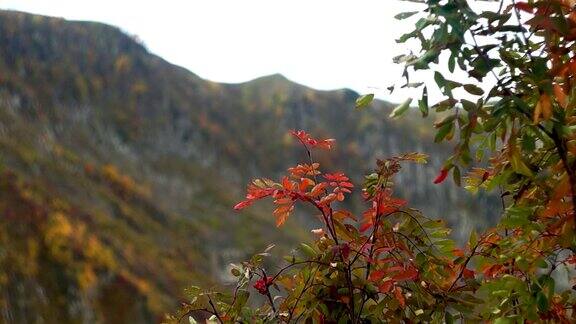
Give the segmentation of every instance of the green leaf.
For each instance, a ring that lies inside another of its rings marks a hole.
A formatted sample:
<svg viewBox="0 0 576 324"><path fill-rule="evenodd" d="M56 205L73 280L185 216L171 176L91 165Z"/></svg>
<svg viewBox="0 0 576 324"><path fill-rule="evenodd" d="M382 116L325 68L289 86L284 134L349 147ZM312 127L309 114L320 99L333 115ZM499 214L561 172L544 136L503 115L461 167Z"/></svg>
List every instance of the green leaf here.
<svg viewBox="0 0 576 324"><path fill-rule="evenodd" d="M512 320L504 317L501 317L494 320L494 324L512 324L513 322Z"/></svg>
<svg viewBox="0 0 576 324"><path fill-rule="evenodd" d="M470 235L469 241L469 245L472 247L476 245L478 242L478 235L476 231L474 230L473 230Z"/></svg>
<svg viewBox="0 0 576 324"><path fill-rule="evenodd" d="M517 173L530 177L534 176L532 171L517 154L513 154L510 158L510 162L513 168Z"/></svg>
<svg viewBox="0 0 576 324"><path fill-rule="evenodd" d="M500 60L490 58L482 57L478 57L473 61L471 65L474 69L469 72L470 75L480 81L491 71L496 67L500 65Z"/></svg>
<svg viewBox="0 0 576 324"><path fill-rule="evenodd" d="M232 309L234 313L237 313L241 311L241 310L246 304L249 298L250 294L247 290L243 289L239 289L236 294L234 305Z"/></svg>
<svg viewBox="0 0 576 324"><path fill-rule="evenodd" d="M412 38L418 37L417 36L417 31L412 31L412 32L401 35L401 37L395 41L398 43L404 43L408 40Z"/></svg>
<svg viewBox="0 0 576 324"><path fill-rule="evenodd" d="M454 317L449 312L445 312L445 323L448 324L453 324L454 322Z"/></svg>
<svg viewBox="0 0 576 324"><path fill-rule="evenodd" d="M436 71L434 75L434 79L439 88L444 88L446 85L446 80L442 75L442 74Z"/></svg>
<svg viewBox="0 0 576 324"><path fill-rule="evenodd" d="M456 99L452 98L449 98L439 102L433 106L432 107L434 110L435 108L437 112L445 111L445 110L453 108L458 102Z"/></svg>
<svg viewBox="0 0 576 324"><path fill-rule="evenodd" d="M418 11L411 11L409 12L403 12L398 14L394 16L395 19L400 20L406 19L418 13Z"/></svg>
<svg viewBox="0 0 576 324"><path fill-rule="evenodd" d="M417 57L415 55L411 54L407 55L399 55L393 58L393 63L397 64L409 62L417 59Z"/></svg>
<svg viewBox="0 0 576 324"><path fill-rule="evenodd" d="M455 183L457 186L461 186L461 174L460 169L456 166L455 165L453 172L453 179Z"/></svg>
<svg viewBox="0 0 576 324"><path fill-rule="evenodd" d="M464 89L469 93L474 95L478 95L479 96L484 94L484 91L479 87L475 85L471 84L466 84L465 86L464 84Z"/></svg>
<svg viewBox="0 0 576 324"><path fill-rule="evenodd" d="M452 123L447 123L441 127L438 131L435 137L434 141L437 142L441 142L444 138L448 137L447 136L453 129L454 124Z"/></svg>
<svg viewBox="0 0 576 324"><path fill-rule="evenodd" d="M356 101L355 107L358 109L361 109L367 107L374 99L374 94L367 94L359 97Z"/></svg>
<svg viewBox="0 0 576 324"><path fill-rule="evenodd" d="M548 299L545 294L541 291L537 293L536 298L536 302L539 310L543 312L547 312L549 307L549 303Z"/></svg>
<svg viewBox="0 0 576 324"><path fill-rule="evenodd" d="M455 120L457 116L457 114L452 114L445 117L440 121L436 122L434 125L435 128L439 128L449 123L453 123Z"/></svg>
<svg viewBox="0 0 576 324"><path fill-rule="evenodd" d="M540 282L543 288L547 288L548 290L548 294L547 299L551 301L554 296L555 288L555 281L551 276L547 275L544 275L540 277L538 281Z"/></svg>
<svg viewBox="0 0 576 324"><path fill-rule="evenodd" d="M421 112L423 117L427 117L429 112L428 95L428 91L426 85L423 90L422 96L420 100L418 102L419 108Z"/></svg>
<svg viewBox="0 0 576 324"><path fill-rule="evenodd" d="M251 257L250 263L251 263L256 266L261 264L263 262L264 258L265 257L261 254L257 254Z"/></svg>
<svg viewBox="0 0 576 324"><path fill-rule="evenodd" d="M438 49L434 48L427 51L419 58L416 60L409 62L408 65L413 65L416 70L421 69L426 69L430 63L435 61L437 60L439 55L440 55L440 51Z"/></svg>
<svg viewBox="0 0 576 324"><path fill-rule="evenodd" d="M406 100L405 101L394 109L389 116L391 118L395 118L400 116L407 111L412 101L412 98Z"/></svg>
<svg viewBox="0 0 576 324"><path fill-rule="evenodd" d="M456 57L453 52L449 58L448 65L448 67L450 72L453 73L455 69Z"/></svg>
<svg viewBox="0 0 576 324"><path fill-rule="evenodd" d="M308 245L304 243L301 243L300 246L300 250L306 254L308 256L314 258L316 257L317 253L313 248Z"/></svg>
<svg viewBox="0 0 576 324"><path fill-rule="evenodd" d="M233 268L230 270L232 275L236 277L240 276L241 273L240 270L236 268Z"/></svg>

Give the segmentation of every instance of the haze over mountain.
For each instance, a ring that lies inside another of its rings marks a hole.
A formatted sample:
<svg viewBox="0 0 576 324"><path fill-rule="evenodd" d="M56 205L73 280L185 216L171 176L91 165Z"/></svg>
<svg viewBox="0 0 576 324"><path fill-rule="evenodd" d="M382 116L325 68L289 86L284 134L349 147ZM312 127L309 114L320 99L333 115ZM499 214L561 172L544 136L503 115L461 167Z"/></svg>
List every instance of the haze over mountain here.
<svg viewBox="0 0 576 324"><path fill-rule="evenodd" d="M491 220L487 197L471 197L452 185L433 186L431 182L450 150L432 143L430 120L422 121L414 116L395 122L387 118L392 105L379 100L363 112L352 109L358 94L350 90L318 91L294 83L278 74L239 84L220 84L207 81L148 52L144 46L114 27L98 23L69 21L9 11L0 11L0 262L0 317L3 322L152 322L175 308L184 288L192 284L216 284L226 279L226 264L238 261L271 243L279 244L279 254L287 251L296 238L303 238L317 220L304 212L289 220L286 228L276 229L268 207L258 207L238 215L230 208L242 197L244 185L253 177L278 177L286 168L307 158L287 133L291 129L305 129L316 136L337 138L336 151L315 156L325 170L349 172L356 184L361 184L362 175L374 166L376 158L417 150L431 155L430 165L406 167L397 184L399 194L430 216L442 218L466 232L474 226L483 226ZM362 207L358 201L351 207L359 211Z"/></svg>

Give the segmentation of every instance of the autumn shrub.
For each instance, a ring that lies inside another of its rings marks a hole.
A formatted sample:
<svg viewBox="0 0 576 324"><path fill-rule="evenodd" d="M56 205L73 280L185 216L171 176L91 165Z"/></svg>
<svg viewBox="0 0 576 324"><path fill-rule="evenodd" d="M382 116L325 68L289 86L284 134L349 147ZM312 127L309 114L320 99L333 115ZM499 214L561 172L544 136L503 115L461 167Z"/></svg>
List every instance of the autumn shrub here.
<svg viewBox="0 0 576 324"><path fill-rule="evenodd" d="M462 0L422 0L422 10L398 14L397 19L415 19L415 29L399 38L398 43L408 42L417 49L394 60L405 67L405 82L397 86L423 89L417 106L425 117L433 110L440 118L435 124L437 142L446 141L454 145L454 154L447 159L434 182L440 186L451 173L454 182L474 192L479 190L494 191L501 197L502 209L493 212L501 215L498 225L480 234L472 233L466 245L459 247L448 237L449 231L440 221L427 218L393 194L394 177L405 163L423 163L426 156L414 153L378 160L373 173L367 175L359 190L343 173L326 173L313 158L314 149L331 149L333 140L316 140L303 131L291 132L307 152L309 160L289 169L288 175L278 181L257 178L249 185L246 199L234 207L241 210L259 199L270 198L276 206L274 213L278 226L282 225L298 203L313 206L323 226L313 232L314 240L285 258L285 264L273 268L265 267L263 261L270 251L265 251L234 267L231 273L238 278L236 288L228 294L191 288L188 301L169 320L188 320L188 315L202 313L215 322L289 322L339 323L420 322L570 323L575 321L574 266L576 262L576 133L576 93L574 83L576 72L576 3L572 0L491 1L494 5L477 7L475 2ZM340 208L354 189L362 194L367 206L362 215ZM414 80L416 70L434 71L435 85ZM436 87L445 97L429 105L428 87ZM410 108L410 98L391 112L391 118L398 118ZM370 94L358 98L357 108L367 107L375 96Z"/></svg>

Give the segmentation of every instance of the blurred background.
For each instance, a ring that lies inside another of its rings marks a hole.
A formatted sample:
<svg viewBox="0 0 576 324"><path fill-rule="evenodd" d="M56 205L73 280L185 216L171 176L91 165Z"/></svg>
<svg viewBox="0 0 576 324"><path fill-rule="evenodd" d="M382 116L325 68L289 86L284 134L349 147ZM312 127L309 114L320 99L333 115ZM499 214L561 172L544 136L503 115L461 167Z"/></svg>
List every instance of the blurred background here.
<svg viewBox="0 0 576 324"><path fill-rule="evenodd" d="M0 235L0 323L95 323L157 322L184 298L184 288L193 284L207 287L227 284L229 263L240 261L274 242L278 256L289 252L295 241L306 239L318 220L305 209L289 220L285 227L276 229L270 206L263 204L238 215L231 207L243 197L245 185L253 177L277 178L289 167L308 158L287 134L290 129L304 129L317 137L337 139L336 150L314 156L327 172L346 171L359 187L365 174L375 167L375 159L416 150L431 155L430 164L407 167L398 179L396 193L431 217L444 219L454 230L454 239L463 240L473 228L486 228L499 213L498 199L481 193L472 196L449 182L433 186L432 181L452 148L433 143L433 118L423 119L415 112L398 121L387 118L395 103L420 94L405 90L390 94L385 88L401 79L402 68L393 64L392 58L409 50L394 41L416 22L393 19L400 12L420 9L416 3L399 1L221 1L84 1L0 0ZM381 98L368 109L357 111L353 105L359 94L371 92ZM359 213L363 208L358 192L348 207Z"/></svg>

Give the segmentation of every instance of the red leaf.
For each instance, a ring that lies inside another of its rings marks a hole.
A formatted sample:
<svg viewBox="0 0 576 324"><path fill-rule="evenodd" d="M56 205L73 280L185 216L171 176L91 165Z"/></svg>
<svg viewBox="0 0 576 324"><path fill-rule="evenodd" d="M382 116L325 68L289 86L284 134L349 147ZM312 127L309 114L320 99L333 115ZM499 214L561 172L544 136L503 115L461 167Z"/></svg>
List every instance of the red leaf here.
<svg viewBox="0 0 576 324"><path fill-rule="evenodd" d="M293 183L287 178L289 177L283 177L282 181L282 185L284 189L288 190L292 190L293 186Z"/></svg>
<svg viewBox="0 0 576 324"><path fill-rule="evenodd" d="M380 281L383 277L384 278L387 272L384 270L378 270L380 271L375 271L370 274L370 280L374 282Z"/></svg>
<svg viewBox="0 0 576 324"><path fill-rule="evenodd" d="M338 173L327 173L322 176L329 181L338 182L345 182L349 181L349 179L345 174L341 172L336 172Z"/></svg>
<svg viewBox="0 0 576 324"><path fill-rule="evenodd" d="M413 280L417 279L418 277L418 272L415 268L411 267L409 267L409 268L401 272L393 277L396 281Z"/></svg>
<svg viewBox="0 0 576 324"><path fill-rule="evenodd" d="M483 183L489 178L490 174L488 171L485 171L483 174L481 183Z"/></svg>
<svg viewBox="0 0 576 324"><path fill-rule="evenodd" d="M470 270L471 269L464 268L462 273L463 277L463 278L468 279L473 279L475 274L474 271Z"/></svg>
<svg viewBox="0 0 576 324"><path fill-rule="evenodd" d="M302 193L303 192L310 186L314 186L315 185L314 181L308 178L302 178L300 183L299 185L299 189Z"/></svg>
<svg viewBox="0 0 576 324"><path fill-rule="evenodd" d="M335 141L334 139L327 139L320 141L317 145L317 147L320 148L324 149L329 150L331 149Z"/></svg>
<svg viewBox="0 0 576 324"><path fill-rule="evenodd" d="M334 139L330 139L318 140L312 138L309 134L302 130L298 130L298 131L293 130L289 132L294 136L298 138L303 144L312 147L316 147L322 149L327 149L327 150L331 149L335 141Z"/></svg>
<svg viewBox="0 0 576 324"><path fill-rule="evenodd" d="M339 185L339 186L343 187L352 188L355 186L352 183L348 182L340 182Z"/></svg>
<svg viewBox="0 0 576 324"><path fill-rule="evenodd" d="M516 8L522 11L528 12L529 13L533 13L533 6L526 2L517 2L515 5Z"/></svg>
<svg viewBox="0 0 576 324"><path fill-rule="evenodd" d="M394 291L395 296L402 308L405 308L406 305L404 296L400 287L396 287Z"/></svg>
<svg viewBox="0 0 576 324"><path fill-rule="evenodd" d="M443 168L433 182L434 184L438 184L441 183L447 178L449 170L444 168Z"/></svg>
<svg viewBox="0 0 576 324"><path fill-rule="evenodd" d="M373 225L372 222L368 222L364 223L360 226L359 230L361 231L359 232L364 232L369 229Z"/></svg>
<svg viewBox="0 0 576 324"><path fill-rule="evenodd" d="M253 286L260 294L265 295L266 295L268 291L268 287L272 285L273 283L273 278L271 277L264 277L258 280L257 280Z"/></svg>
<svg viewBox="0 0 576 324"><path fill-rule="evenodd" d="M251 205L252 201L251 201L248 200L237 203L234 207L234 210L240 210Z"/></svg>
<svg viewBox="0 0 576 324"><path fill-rule="evenodd" d="M348 260L351 250L351 249L348 243L345 243L341 245L340 250L341 253L343 258L346 260Z"/></svg>
<svg viewBox="0 0 576 324"><path fill-rule="evenodd" d="M383 284L379 286L379 291L383 293L389 293L392 289L394 285L394 281L392 280L388 280L383 283Z"/></svg>

